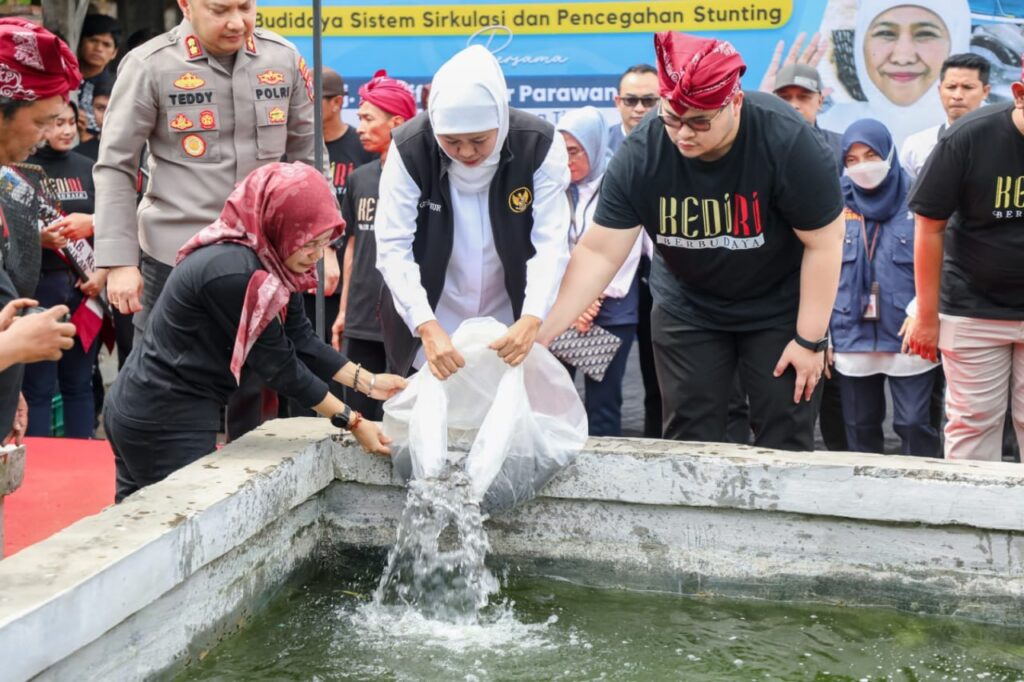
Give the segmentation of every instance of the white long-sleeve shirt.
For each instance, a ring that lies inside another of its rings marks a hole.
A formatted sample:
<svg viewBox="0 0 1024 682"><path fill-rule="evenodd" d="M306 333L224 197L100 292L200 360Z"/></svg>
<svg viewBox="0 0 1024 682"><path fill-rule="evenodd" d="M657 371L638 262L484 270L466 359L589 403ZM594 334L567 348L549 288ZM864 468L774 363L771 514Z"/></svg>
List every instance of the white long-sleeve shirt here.
<svg viewBox="0 0 1024 682"><path fill-rule="evenodd" d="M576 183L579 195L574 214L574 222L571 228L572 236L578 240L590 225L595 210L599 200L598 194L601 182L601 176L586 182ZM603 293L604 297L617 298L622 298L626 296L631 286L637 270L643 250L645 233L641 230L627 258Z"/></svg>
<svg viewBox="0 0 1024 682"><path fill-rule="evenodd" d="M444 287L435 311L431 309L412 250L416 227L420 189L409 174L393 142L381 174L379 200L375 221L375 236L377 244L377 265L390 291L399 314L412 333L425 322L436 320L449 335L466 319L488 315L508 325L514 322L511 303L505 288L503 267L496 251L488 205L488 190L464 193L451 184L454 230L453 248L446 272ZM562 136L555 135L545 160L534 174L533 228L530 237L536 253L527 263L527 280L522 314L545 318L554 302L570 255L564 227L569 223L569 204L565 191L569 183L568 156ZM415 365L423 363L421 350Z"/></svg>
<svg viewBox="0 0 1024 682"><path fill-rule="evenodd" d="M901 165L912 178L916 179L938 141L939 136L946 125L942 124L919 131L911 135L905 140L899 154Z"/></svg>

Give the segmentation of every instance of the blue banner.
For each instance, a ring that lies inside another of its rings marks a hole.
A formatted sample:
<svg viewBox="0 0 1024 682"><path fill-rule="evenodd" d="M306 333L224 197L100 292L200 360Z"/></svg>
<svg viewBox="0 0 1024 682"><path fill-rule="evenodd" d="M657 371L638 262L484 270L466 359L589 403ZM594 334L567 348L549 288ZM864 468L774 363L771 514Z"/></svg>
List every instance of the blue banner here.
<svg viewBox="0 0 1024 682"><path fill-rule="evenodd" d="M1009 84L1020 78L1024 36L1024 0L911 0L906 4L883 0L673 0L602 2L564 0L545 2L479 2L475 0L448 0L436 5L358 0L324 0L324 63L345 76L351 94L380 68L420 89L444 61L469 44L484 44L499 60L507 77L512 105L555 120L565 110L590 104L603 109L611 122L618 118L614 102L619 76L629 65L654 62L653 32L670 29L727 40L735 45L748 65L744 89L759 89L767 73L770 87L773 54L784 60L802 35L799 53L818 65L828 98L821 125L840 131L854 119L872 115L891 126L898 139L913 131L945 120L937 95L940 64L951 53L973 51L992 62L992 102L1009 98ZM260 0L258 25L291 38L308 59L312 56L312 10L297 0ZM821 36L812 53L805 53L813 35Z"/></svg>

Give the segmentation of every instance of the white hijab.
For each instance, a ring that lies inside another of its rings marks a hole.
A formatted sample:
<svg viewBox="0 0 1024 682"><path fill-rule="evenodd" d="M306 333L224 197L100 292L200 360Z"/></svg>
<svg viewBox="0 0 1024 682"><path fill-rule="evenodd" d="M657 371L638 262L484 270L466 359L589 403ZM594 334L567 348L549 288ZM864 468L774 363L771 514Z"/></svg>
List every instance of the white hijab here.
<svg viewBox="0 0 1024 682"><path fill-rule="evenodd" d="M944 22L949 34L951 55L970 51L971 16L967 0L861 0L858 7L855 26L853 54L858 80L868 102L841 103L834 106L818 120L823 127L842 132L856 120L869 117L881 120L890 130L898 145L910 134L946 122L947 117L942 107L938 91L939 82L938 78L917 101L903 107L893 102L871 81L864 54L864 45L870 25L880 14L899 6L917 6L931 11Z"/></svg>
<svg viewBox="0 0 1024 682"><path fill-rule="evenodd" d="M604 173L611 156L609 148L609 127L600 111L591 105L578 109L570 110L558 120L557 130L570 134L583 148L587 155L590 168L590 172L581 182L588 182L601 177Z"/></svg>
<svg viewBox="0 0 1024 682"><path fill-rule="evenodd" d="M474 45L461 51L440 67L433 78L428 103L428 114L435 136L481 132L497 128L498 132L494 149L484 162L470 167L449 156L452 162L449 168L450 181L462 192L480 192L487 189L496 171L502 149L508 134L509 118L508 92L505 79L499 64L490 51L479 45Z"/></svg>

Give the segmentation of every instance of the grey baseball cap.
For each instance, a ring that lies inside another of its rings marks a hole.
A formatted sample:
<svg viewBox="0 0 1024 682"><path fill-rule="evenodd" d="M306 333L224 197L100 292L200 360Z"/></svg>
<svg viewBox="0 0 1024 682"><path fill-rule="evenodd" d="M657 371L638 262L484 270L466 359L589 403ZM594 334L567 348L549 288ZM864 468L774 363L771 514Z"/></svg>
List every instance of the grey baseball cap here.
<svg viewBox="0 0 1024 682"><path fill-rule="evenodd" d="M324 67L322 71L322 96L329 98L340 96L346 95L344 80L337 72L330 68Z"/></svg>
<svg viewBox="0 0 1024 682"><path fill-rule="evenodd" d="M815 68L807 64L796 63L784 66L778 71L773 90L777 91L787 86L797 86L812 92L819 93L823 90L820 75Z"/></svg>

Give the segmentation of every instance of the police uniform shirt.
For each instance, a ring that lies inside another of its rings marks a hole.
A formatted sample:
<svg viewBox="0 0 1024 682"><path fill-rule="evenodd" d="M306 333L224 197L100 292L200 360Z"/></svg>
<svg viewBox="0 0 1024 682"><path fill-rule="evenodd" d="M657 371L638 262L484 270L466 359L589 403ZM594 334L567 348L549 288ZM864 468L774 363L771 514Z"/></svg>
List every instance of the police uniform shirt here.
<svg viewBox="0 0 1024 682"><path fill-rule="evenodd" d="M128 53L122 62L107 113L94 175L97 194L96 231L96 263L103 268L138 264L139 248L163 263L173 266L178 249L199 230L216 220L231 190L254 169L282 158L312 163L314 154L313 92L310 71L295 47L278 35L258 28L227 67L206 52L186 19L175 28ZM150 184L136 214L138 160L148 142Z"/></svg>

